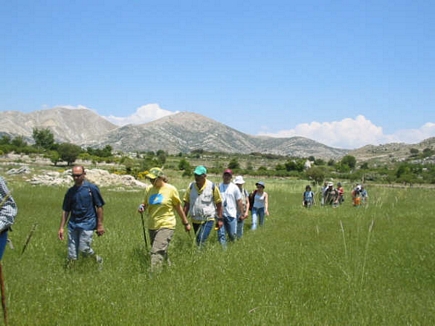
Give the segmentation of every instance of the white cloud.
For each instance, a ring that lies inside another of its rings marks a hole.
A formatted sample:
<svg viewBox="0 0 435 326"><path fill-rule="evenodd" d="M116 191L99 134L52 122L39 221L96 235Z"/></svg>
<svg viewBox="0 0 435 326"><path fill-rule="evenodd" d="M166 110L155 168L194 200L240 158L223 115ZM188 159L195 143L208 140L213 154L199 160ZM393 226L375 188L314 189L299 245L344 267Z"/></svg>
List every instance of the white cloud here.
<svg viewBox="0 0 435 326"><path fill-rule="evenodd" d="M178 113L178 111L174 112L162 109L158 104L148 104L137 108L136 112L129 116L125 117L117 117L112 115L108 116L104 116L104 118L115 124L120 126L130 124L141 124L156 120L166 116Z"/></svg>
<svg viewBox="0 0 435 326"><path fill-rule="evenodd" d="M382 127L374 125L371 121L367 119L362 115L358 115L355 119L350 118L346 118L340 121L326 122L321 123L317 122L305 123L297 125L294 129L286 130L282 130L276 133L261 132L258 134L277 138L300 136L308 138L329 146L339 148L352 149L359 148L368 144L376 145L380 144L396 142L417 143L427 138L435 136L435 123L427 123L417 130L404 130L398 131L391 135L384 135Z"/></svg>

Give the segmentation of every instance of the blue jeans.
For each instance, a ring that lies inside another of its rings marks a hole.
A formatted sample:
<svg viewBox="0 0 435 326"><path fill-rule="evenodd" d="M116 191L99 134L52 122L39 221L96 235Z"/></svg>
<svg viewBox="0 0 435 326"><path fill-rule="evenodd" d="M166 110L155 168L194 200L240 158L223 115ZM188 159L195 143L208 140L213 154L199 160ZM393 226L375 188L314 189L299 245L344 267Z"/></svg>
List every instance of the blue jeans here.
<svg viewBox="0 0 435 326"><path fill-rule="evenodd" d="M198 246L202 246L206 241L210 234L210 233L214 226L215 221L214 220L210 220L203 223L192 223L196 237L196 242Z"/></svg>
<svg viewBox="0 0 435 326"><path fill-rule="evenodd" d="M237 222L237 238L240 239L243 235L244 225L244 221L246 220L242 220L238 219Z"/></svg>
<svg viewBox="0 0 435 326"><path fill-rule="evenodd" d="M256 230L257 228L257 224L259 218L259 225L262 226L264 225L265 218L265 214L264 207L260 208L257 208L253 207L252 210L252 223L251 230Z"/></svg>
<svg viewBox="0 0 435 326"><path fill-rule="evenodd" d="M91 247L93 235L94 230L85 230L77 228L73 230L68 229L68 259L73 260L78 259L79 252L82 252L86 256L92 255L95 253Z"/></svg>
<svg viewBox="0 0 435 326"><path fill-rule="evenodd" d="M237 227L237 218L224 215L223 218L223 225L218 231L218 239L220 243L225 248L227 243L226 234L224 233L228 233L229 241L233 241L236 239Z"/></svg>
<svg viewBox="0 0 435 326"><path fill-rule="evenodd" d="M2 259L5 249L7 242L8 236L8 232L6 229L0 236L0 260Z"/></svg>

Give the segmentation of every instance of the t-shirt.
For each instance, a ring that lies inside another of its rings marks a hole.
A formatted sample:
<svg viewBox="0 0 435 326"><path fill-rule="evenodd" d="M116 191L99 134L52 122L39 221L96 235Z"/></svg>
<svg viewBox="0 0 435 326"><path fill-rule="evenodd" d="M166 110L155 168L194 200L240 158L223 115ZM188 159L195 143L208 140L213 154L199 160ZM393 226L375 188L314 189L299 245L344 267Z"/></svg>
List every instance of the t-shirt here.
<svg viewBox="0 0 435 326"><path fill-rule="evenodd" d="M240 190L237 185L233 184L235 183L230 183L226 184L222 183L219 185L219 189L222 197L223 215L231 217L236 217L237 215L237 201L242 199L240 198L242 198Z"/></svg>
<svg viewBox="0 0 435 326"><path fill-rule="evenodd" d="M70 216L68 224L68 228L72 230L79 228L85 230L92 230L96 229L97 223L96 207L102 207L105 203L97 186L85 180L81 186L74 186L68 189L67 193L65 195L62 208L65 212L70 212Z"/></svg>
<svg viewBox="0 0 435 326"><path fill-rule="evenodd" d="M158 188L153 186L150 186L146 189L144 202L146 203L148 215L148 228L151 230L156 230L164 228L175 229L176 223L176 219L174 210L174 206L181 204L181 202L178 191L173 185L167 184L165 183L162 187Z"/></svg>

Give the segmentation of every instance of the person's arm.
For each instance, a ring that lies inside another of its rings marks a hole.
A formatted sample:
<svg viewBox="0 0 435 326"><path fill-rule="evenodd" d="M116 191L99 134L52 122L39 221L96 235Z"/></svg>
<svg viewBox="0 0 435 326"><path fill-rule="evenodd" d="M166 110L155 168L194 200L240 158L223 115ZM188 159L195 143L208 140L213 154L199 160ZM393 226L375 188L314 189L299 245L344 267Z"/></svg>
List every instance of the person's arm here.
<svg viewBox="0 0 435 326"><path fill-rule="evenodd" d="M217 221L218 228L221 228L223 225L223 215L222 202L218 202L220 203L216 203L216 207L217 219L218 223Z"/></svg>
<svg viewBox="0 0 435 326"><path fill-rule="evenodd" d="M268 193L264 192L264 198L265 196L264 201L265 209L265 213L268 217L269 213L268 208Z"/></svg>
<svg viewBox="0 0 435 326"><path fill-rule="evenodd" d="M186 216L182 207L181 204L178 204L174 206L175 209L181 219L183 224L185 228L185 231L190 231L191 227Z"/></svg>
<svg viewBox="0 0 435 326"><path fill-rule="evenodd" d="M243 204L242 199L238 199L237 201L238 209L240 213L239 219L240 218L242 221L245 217L245 212L243 210Z"/></svg>
<svg viewBox="0 0 435 326"><path fill-rule="evenodd" d="M250 207L249 194L245 199L246 206L244 214L244 219L246 219L249 215L249 209Z"/></svg>
<svg viewBox="0 0 435 326"><path fill-rule="evenodd" d="M68 219L69 213L70 212L62 211L62 213L60 225L58 232L58 236L59 240L64 240L64 228Z"/></svg>
<svg viewBox="0 0 435 326"><path fill-rule="evenodd" d="M105 230L103 224L104 217L103 208L102 206L96 208L97 220L97 234L98 236L102 236L105 232Z"/></svg>

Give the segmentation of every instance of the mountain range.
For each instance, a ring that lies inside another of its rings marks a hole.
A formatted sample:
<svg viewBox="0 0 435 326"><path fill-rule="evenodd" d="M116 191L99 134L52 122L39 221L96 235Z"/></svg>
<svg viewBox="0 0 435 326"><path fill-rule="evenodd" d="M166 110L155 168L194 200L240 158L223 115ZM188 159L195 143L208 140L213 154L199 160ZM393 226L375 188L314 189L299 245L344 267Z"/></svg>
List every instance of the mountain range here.
<svg viewBox="0 0 435 326"><path fill-rule="evenodd" d="M68 142L84 147L102 148L109 144L114 150L125 152L164 150L170 154L185 153L199 149L211 152L242 153L244 154L255 153L282 155L296 157L312 157L326 159L339 159L347 154L357 153L362 156L374 153L379 146L371 146L353 151L330 147L310 139L303 137L277 138L261 136L254 136L243 133L216 121L196 113L183 112L167 116L145 124L118 126L113 124L90 109L72 109L60 107L50 109L24 113L17 111L6 111L0 112L0 136L7 135L13 138L22 135L27 142L33 143L32 133L34 128L42 129L49 128L53 134L56 142ZM396 146L408 146L403 143ZM380 151L385 155L385 150Z"/></svg>

